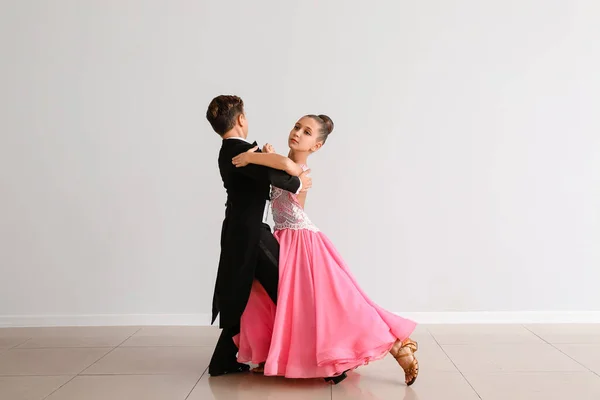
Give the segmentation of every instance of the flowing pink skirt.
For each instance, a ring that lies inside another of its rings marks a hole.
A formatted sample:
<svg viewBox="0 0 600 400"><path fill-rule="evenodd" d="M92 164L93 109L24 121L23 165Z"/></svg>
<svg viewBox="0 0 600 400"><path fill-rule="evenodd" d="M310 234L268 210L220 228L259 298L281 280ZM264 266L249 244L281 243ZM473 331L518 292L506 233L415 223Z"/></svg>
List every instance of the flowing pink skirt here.
<svg viewBox="0 0 600 400"><path fill-rule="evenodd" d="M397 339L404 340L413 332L416 324L381 308L371 301L361 289L335 248L324 234L307 230L292 230L287 229L274 232L280 244L280 276L277 308L259 283L255 282L247 305L241 320L241 333L234 339L239 348L238 361L258 364L265 361L265 375L301 378L331 377L384 357Z"/></svg>

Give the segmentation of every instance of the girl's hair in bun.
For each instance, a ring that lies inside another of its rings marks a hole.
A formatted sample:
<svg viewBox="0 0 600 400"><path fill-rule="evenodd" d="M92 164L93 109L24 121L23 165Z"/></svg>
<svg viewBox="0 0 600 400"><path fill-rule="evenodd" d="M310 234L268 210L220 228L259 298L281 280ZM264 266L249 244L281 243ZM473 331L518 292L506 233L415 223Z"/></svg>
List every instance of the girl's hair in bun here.
<svg viewBox="0 0 600 400"><path fill-rule="evenodd" d="M332 132L334 128L334 124L331 118L326 115L320 114L322 115L314 115L310 114L312 115L307 115L307 117L311 118L319 123L320 127L319 136L319 140L325 143L328 137Z"/></svg>

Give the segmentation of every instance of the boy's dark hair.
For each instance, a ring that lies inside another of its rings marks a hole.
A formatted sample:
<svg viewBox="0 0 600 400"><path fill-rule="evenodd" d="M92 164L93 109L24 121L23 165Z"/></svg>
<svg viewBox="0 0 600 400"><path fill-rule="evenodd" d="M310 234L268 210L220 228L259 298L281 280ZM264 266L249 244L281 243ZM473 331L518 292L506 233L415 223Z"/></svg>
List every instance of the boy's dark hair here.
<svg viewBox="0 0 600 400"><path fill-rule="evenodd" d="M232 95L221 95L214 98L209 105L206 114L207 119L216 133L222 136L234 127L236 119L239 115L244 113L244 105L243 101L240 97Z"/></svg>

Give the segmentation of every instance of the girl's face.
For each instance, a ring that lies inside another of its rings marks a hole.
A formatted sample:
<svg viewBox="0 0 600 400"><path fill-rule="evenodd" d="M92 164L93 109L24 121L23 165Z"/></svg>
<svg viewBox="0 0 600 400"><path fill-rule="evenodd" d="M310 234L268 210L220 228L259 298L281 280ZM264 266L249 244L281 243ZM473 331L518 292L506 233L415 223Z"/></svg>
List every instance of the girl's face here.
<svg viewBox="0 0 600 400"><path fill-rule="evenodd" d="M298 152L309 152L311 153L316 151L324 144L319 139L319 129L320 127L317 121L309 117L303 117L295 124L290 133L288 140L288 144L291 149Z"/></svg>

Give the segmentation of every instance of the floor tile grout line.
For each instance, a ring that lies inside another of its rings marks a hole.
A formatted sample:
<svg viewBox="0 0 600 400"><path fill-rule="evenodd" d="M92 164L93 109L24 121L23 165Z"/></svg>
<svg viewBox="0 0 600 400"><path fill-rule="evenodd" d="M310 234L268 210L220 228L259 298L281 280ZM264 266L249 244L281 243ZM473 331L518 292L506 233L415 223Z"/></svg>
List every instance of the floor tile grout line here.
<svg viewBox="0 0 600 400"><path fill-rule="evenodd" d="M77 377L79 375L73 375L68 381L61 385L56 389L43 398L42 400L44 400L50 397L51 396L56 392L69 383Z"/></svg>
<svg viewBox="0 0 600 400"><path fill-rule="evenodd" d="M121 347L122 345L134 336L141 331L144 327L138 327L138 329L129 336L118 345L115 348Z"/></svg>
<svg viewBox="0 0 600 400"><path fill-rule="evenodd" d="M78 373L76 376L80 376L81 375L90 368L94 365L96 364L110 354L133 336L139 332L142 328L143 327L140 327L133 333L125 339L118 345L114 347L101 357Z"/></svg>
<svg viewBox="0 0 600 400"><path fill-rule="evenodd" d="M117 348L119 346L116 346L109 351L97 360L72 377L66 382L55 390L53 391L45 397L42 399L44 400L51 396L63 387L69 383L99 361L105 357ZM140 326L134 333L129 336L122 342L120 343L122 344L142 329Z"/></svg>
<svg viewBox="0 0 600 400"><path fill-rule="evenodd" d="M38 375L14 375L15 377L36 376L60 376L71 377L67 381L54 390L43 398L43 400L48 398L75 379L83 374L88 370L110 354L117 348L146 348L165 347L163 348L174 347L182 348L191 347L213 347L209 345L201 345L183 346L179 345L155 346L123 346L125 342L126 342L141 331L144 327L140 327L128 336L116 346L54 346L48 347L26 348L28 350L53 349L91 349L111 349L106 353L88 366L84 368L78 374L66 374L50 375L46 374ZM159 376L164 375L174 375L172 374L89 374L89 376L117 376L130 375L134 376L139 375L155 375ZM208 367L206 367L186 397L186 399L190 396L208 370ZM27 339L9 348L3 349L0 352L13 349L23 345L33 339L33 337L28 337ZM14 376L12 375L5 375L8 376Z"/></svg>
<svg viewBox="0 0 600 400"><path fill-rule="evenodd" d="M199 383L202 378L206 373L209 367L207 366L196 382L187 395L184 400L188 400L188 399L191 395Z"/></svg>
<svg viewBox="0 0 600 400"><path fill-rule="evenodd" d="M113 348L101 357L87 367L83 368L83 370L73 376L66 382L55 390L50 393L45 397L42 399L44 400L51 396L58 391L63 387L75 379L92 366L105 357L117 348L118 346ZM129 336L122 342L120 343L122 344L130 338L142 328L138 328L133 334Z"/></svg>
<svg viewBox="0 0 600 400"><path fill-rule="evenodd" d="M479 399L482 399L481 395L479 394L472 384L464 374L458 367L452 358L448 355L446 351L440 343L439 343L437 338L432 334L431 335L434 340L446 356L454 366L459 373L460 373L463 378L472 389L475 393Z"/></svg>
<svg viewBox="0 0 600 400"><path fill-rule="evenodd" d="M546 340L542 337L523 325L523 327L539 338L544 342L552 347L561 353L577 363L593 374L599 377L600 377L600 374L597 373L587 366L565 352L559 348L554 344Z"/></svg>
<svg viewBox="0 0 600 400"><path fill-rule="evenodd" d="M33 339L33 337L28 337L27 339L22 342L19 343L9 348L8 350L16 349L25 344Z"/></svg>

